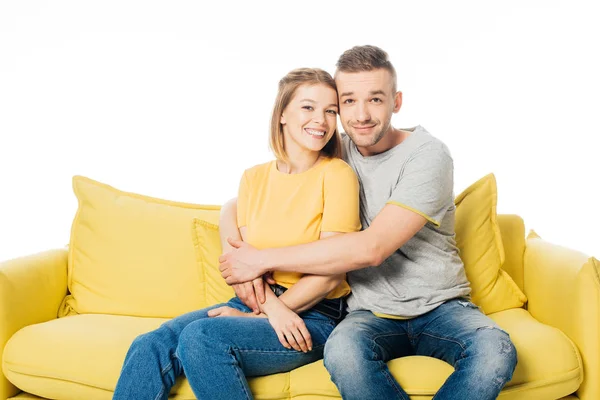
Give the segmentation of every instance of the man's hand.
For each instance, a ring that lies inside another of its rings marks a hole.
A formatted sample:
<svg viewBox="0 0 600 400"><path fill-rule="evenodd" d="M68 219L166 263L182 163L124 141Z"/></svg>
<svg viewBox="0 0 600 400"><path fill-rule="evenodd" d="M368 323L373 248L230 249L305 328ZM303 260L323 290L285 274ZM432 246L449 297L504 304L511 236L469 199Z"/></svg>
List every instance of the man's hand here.
<svg viewBox="0 0 600 400"><path fill-rule="evenodd" d="M252 281L257 278L263 275L266 271L262 268L260 260L260 251L245 242L228 238L227 241L234 248L229 252L225 253L219 257L220 266L219 267L222 276L228 285L243 283Z"/></svg>
<svg viewBox="0 0 600 400"><path fill-rule="evenodd" d="M255 314L259 314L260 312L259 306L258 302L260 301L261 304L265 302L265 291L263 278L259 277L251 282L249 282L238 284L233 284L232 286L238 298L247 306L252 309Z"/></svg>
<svg viewBox="0 0 600 400"><path fill-rule="evenodd" d="M228 316L233 317L259 317L266 318L266 314L258 314L258 315L251 313L247 313L243 312L231 307L227 306L222 306L224 307L219 307L208 311L208 317L224 317Z"/></svg>
<svg viewBox="0 0 600 400"><path fill-rule="evenodd" d="M278 301L277 305L273 304L270 308L267 317L269 322L275 331L282 345L288 349L293 348L298 351L307 352L312 350L312 338L303 320L294 312L288 308L282 303Z"/></svg>

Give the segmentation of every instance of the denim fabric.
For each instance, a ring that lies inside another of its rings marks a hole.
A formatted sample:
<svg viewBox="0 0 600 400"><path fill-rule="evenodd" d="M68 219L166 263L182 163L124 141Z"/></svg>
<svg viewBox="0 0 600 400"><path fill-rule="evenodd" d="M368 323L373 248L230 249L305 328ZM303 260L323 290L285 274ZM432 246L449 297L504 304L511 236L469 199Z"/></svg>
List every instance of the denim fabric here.
<svg viewBox="0 0 600 400"><path fill-rule="evenodd" d="M125 399L148 400L166 399L178 376L185 374L197 399L217 399L229 400L253 398L246 377L266 375L289 371L322 358L325 342L335 327L336 321L310 309L301 315L313 340L313 350L306 353L284 348L280 343L274 330L266 318L226 317L209 318L207 313L210 309L222 306L229 306L244 312L252 312L235 296L229 302L185 314L166 322L157 329L136 338L127 353L113 399L121 400Z"/></svg>
<svg viewBox="0 0 600 400"><path fill-rule="evenodd" d="M391 359L411 355L423 355L441 359L453 366L455 370L436 394L433 400L478 400L495 399L503 387L512 377L517 361L517 354L508 334L502 330L472 303L465 299L454 299L421 316L412 319L398 320L381 318L368 311L351 311L335 329L325 347L324 364L345 400L359 399L364 400L397 399L409 400L409 397L392 376L386 364Z"/></svg>

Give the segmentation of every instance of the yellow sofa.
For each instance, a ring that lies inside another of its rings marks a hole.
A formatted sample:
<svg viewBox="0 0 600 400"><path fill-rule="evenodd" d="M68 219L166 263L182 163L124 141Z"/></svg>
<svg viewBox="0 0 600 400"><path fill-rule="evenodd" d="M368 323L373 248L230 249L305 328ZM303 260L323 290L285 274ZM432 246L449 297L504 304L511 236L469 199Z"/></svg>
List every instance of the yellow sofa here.
<svg viewBox="0 0 600 400"><path fill-rule="evenodd" d="M166 201L124 192L85 178L75 177L74 188L79 204L68 248L52 250L0 263L0 348L2 352L2 375L0 379L0 399L110 399L129 345L137 335L152 330L171 317L228 298L232 291L220 281L214 256L219 250L216 229L220 207L200 206ZM518 364L513 377L501 393L499 399L600 399L600 266L596 260L578 252L546 242L533 233L526 238L523 220L517 215L493 215L492 220L499 229L498 243L502 244L502 270L527 297L527 305L487 314L510 334L518 353ZM313 399L340 398L322 362L318 361L287 373L249 379L256 399ZM453 370L451 366L433 358L414 356L389 361L393 374L413 399L430 399ZM188 383L183 377L172 390L172 399L195 399Z"/></svg>

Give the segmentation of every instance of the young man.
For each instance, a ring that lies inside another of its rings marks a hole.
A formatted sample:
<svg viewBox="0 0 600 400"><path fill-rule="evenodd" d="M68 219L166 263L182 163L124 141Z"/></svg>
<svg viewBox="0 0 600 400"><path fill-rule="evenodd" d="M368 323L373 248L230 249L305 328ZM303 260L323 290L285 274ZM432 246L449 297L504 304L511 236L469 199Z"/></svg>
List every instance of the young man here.
<svg viewBox="0 0 600 400"><path fill-rule="evenodd" d="M324 363L344 399L410 399L385 366L388 360L407 355L425 355L446 361L455 368L434 399L495 399L505 384L511 379L517 360L516 351L508 335L469 301L470 287L454 241L453 162L447 147L423 128L397 129L391 126L391 115L398 112L402 103L402 93L396 90L396 73L385 52L373 45L350 48L339 58L335 77L338 89L341 122L347 135L343 140L347 160L359 177L360 187L362 231L295 247L258 250L240 241L229 240L235 249L222 255L220 269L228 284L237 284L251 281L270 271L291 271L308 274L327 275L347 272L352 292L348 299L349 314L335 329L325 347ZM222 223L223 234L234 231L230 204L224 211ZM252 302L251 283L234 287ZM255 279L255 287L262 281Z"/></svg>

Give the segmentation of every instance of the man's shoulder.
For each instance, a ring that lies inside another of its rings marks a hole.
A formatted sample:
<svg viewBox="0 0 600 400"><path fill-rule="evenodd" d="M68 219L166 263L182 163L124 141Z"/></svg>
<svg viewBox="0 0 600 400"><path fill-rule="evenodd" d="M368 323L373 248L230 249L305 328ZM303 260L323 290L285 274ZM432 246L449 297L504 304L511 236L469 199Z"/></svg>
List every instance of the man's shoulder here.
<svg viewBox="0 0 600 400"><path fill-rule="evenodd" d="M416 157L422 156L433 157L437 156L442 157L447 157L452 158L448 146L439 138L433 135L423 128L419 126L414 130L413 135L417 135L414 141L414 146L413 155Z"/></svg>

